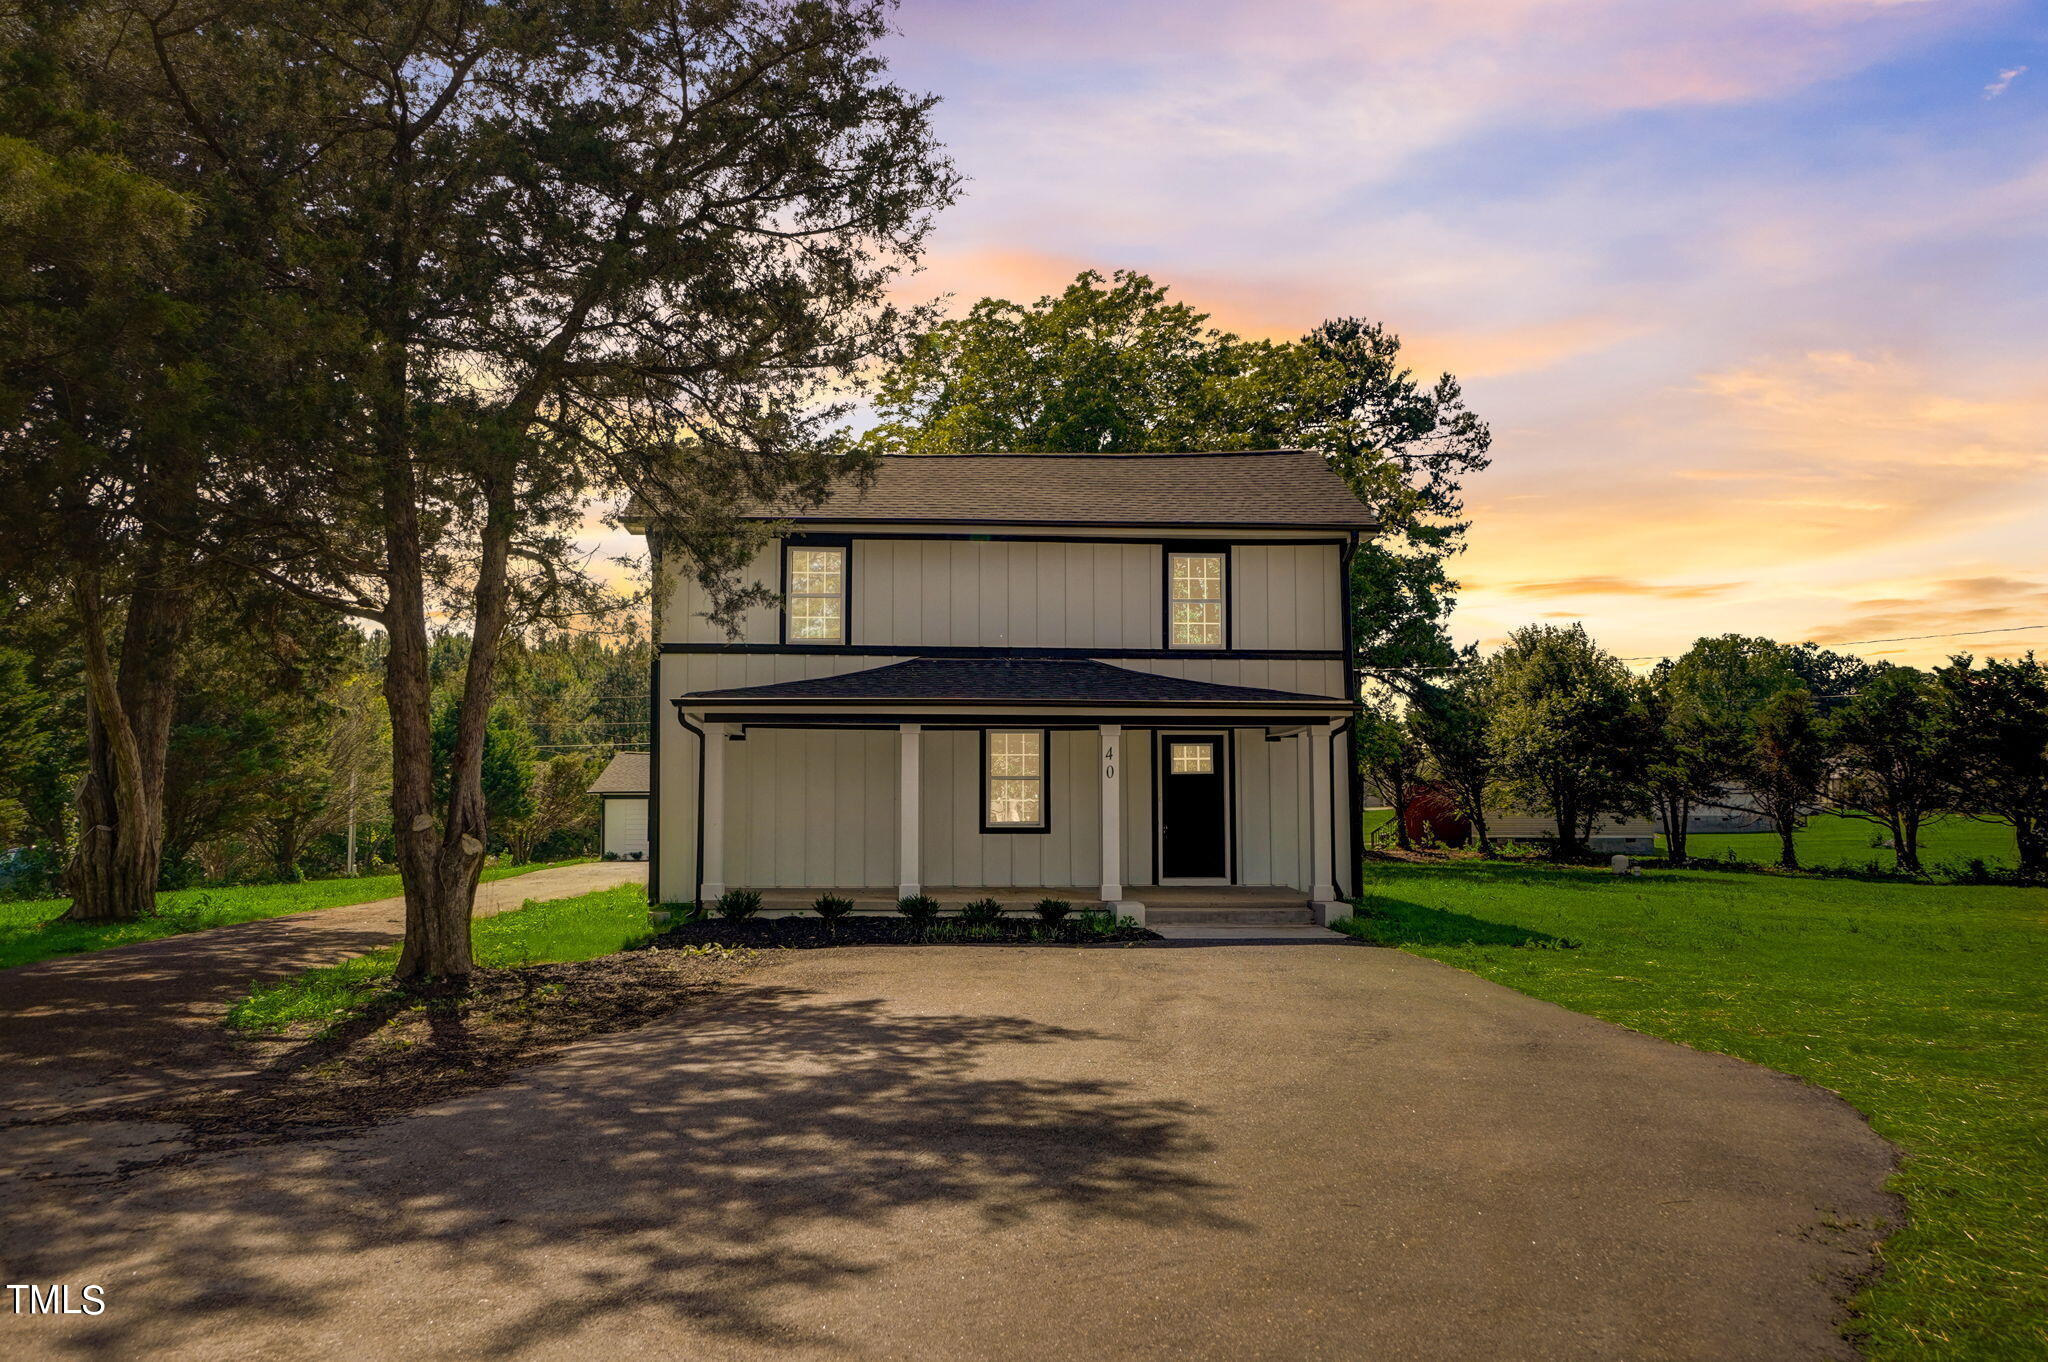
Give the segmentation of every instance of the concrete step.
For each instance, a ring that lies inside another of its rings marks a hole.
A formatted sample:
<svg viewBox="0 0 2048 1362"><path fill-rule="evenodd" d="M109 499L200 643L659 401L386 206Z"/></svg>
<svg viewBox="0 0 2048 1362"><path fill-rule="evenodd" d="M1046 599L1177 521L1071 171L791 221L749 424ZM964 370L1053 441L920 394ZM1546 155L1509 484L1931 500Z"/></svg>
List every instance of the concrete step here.
<svg viewBox="0 0 2048 1362"><path fill-rule="evenodd" d="M1306 902L1296 905L1269 907L1192 908L1161 908L1148 906L1145 915L1146 924L1234 924L1257 925L1308 924L1315 920Z"/></svg>

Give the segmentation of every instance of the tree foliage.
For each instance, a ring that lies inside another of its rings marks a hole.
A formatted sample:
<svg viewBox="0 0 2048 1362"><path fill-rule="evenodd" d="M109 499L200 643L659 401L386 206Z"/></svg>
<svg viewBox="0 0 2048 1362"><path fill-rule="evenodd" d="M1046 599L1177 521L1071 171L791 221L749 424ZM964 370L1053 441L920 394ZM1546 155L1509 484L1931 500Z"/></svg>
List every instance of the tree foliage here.
<svg viewBox="0 0 2048 1362"><path fill-rule="evenodd" d="M1826 732L1812 692L1800 685L1775 691L1755 709L1750 726L1750 747L1738 769L1741 780L1754 796L1760 809L1774 822L1780 841L1780 867L1798 869L1795 835L1816 808L1825 777L1828 748Z"/></svg>
<svg viewBox="0 0 2048 1362"><path fill-rule="evenodd" d="M1208 315L1168 298L1168 289L1141 273L1084 271L1062 292L1028 305L990 297L918 336L905 360L879 374L873 394L878 420L860 442L869 453L1028 452L1102 453L1301 448L1324 452L1385 527L1353 556L1354 622L1361 660L1404 684L1416 667L1449 667L1456 659L1445 628L1455 588L1445 564L1464 544L1461 480L1487 467L1491 431L1466 408L1460 386L1448 373L1425 387L1402 365L1400 339L1381 324L1356 318L1334 318L1292 344L1245 339L1210 326Z"/></svg>
<svg viewBox="0 0 2048 1362"><path fill-rule="evenodd" d="M1506 646L1486 660L1481 695L1488 715L1492 749L1503 794L1511 803L1552 817L1556 830L1554 849L1561 858L1583 854L1592 828L1602 815L1630 813L1640 806L1644 748L1641 719L1627 668L1595 644L1581 625L1532 625L1513 631Z"/></svg>
<svg viewBox="0 0 2048 1362"><path fill-rule="evenodd" d="M1922 824L1957 802L1950 727L1940 688L1927 673L1909 667L1879 666L1835 709L1829 728L1830 745L1841 772L1829 793L1831 805L1841 813L1879 823L1889 833L1898 869L1915 875L1923 871L1919 847Z"/></svg>
<svg viewBox="0 0 2048 1362"><path fill-rule="evenodd" d="M208 438L181 446L202 472L170 523L178 548L382 628L392 748L391 819L408 905L401 975L457 979L469 974L468 913L489 834L483 768L503 638L521 625L576 617L607 595L570 548L590 499L635 492L673 560L691 562L727 619L748 596L731 578L762 533L736 514L754 500L813 499L858 467L835 432L845 405L818 401L923 320L891 295L956 180L929 132L930 99L890 83L879 50L890 8L879 0L553 0L531 5L412 0L294 6L98 0L47 43L62 84L115 157L195 208L194 240L227 243L207 280L243 290L239 305L204 310L250 340L234 407L263 438ZM434 756L429 620L457 620L472 640L445 767ZM130 624L166 618L156 604L126 611Z"/></svg>
<svg viewBox="0 0 2048 1362"><path fill-rule="evenodd" d="M1975 816L2001 818L2013 825L2022 875L2048 876L2048 676L2030 651L2024 659L1987 659L1979 666L1967 655L1958 655L1934 674L1945 701L1945 724L1958 804Z"/></svg>
<svg viewBox="0 0 2048 1362"><path fill-rule="evenodd" d="M1410 722L1417 741L1428 756L1421 773L1450 792L1460 810L1472 823L1480 853L1491 854L1492 844L1488 821L1489 807L1498 779L1498 750L1486 701L1488 673L1475 667L1453 677L1448 684L1418 688L1413 695Z"/></svg>

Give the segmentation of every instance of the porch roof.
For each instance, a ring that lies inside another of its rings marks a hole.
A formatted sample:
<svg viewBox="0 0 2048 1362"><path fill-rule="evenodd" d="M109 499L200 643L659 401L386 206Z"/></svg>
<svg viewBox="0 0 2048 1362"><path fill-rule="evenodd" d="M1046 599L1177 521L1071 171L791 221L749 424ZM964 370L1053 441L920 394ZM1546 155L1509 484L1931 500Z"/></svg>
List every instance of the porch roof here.
<svg viewBox="0 0 2048 1362"><path fill-rule="evenodd" d="M1261 688L1219 684L1136 670L1089 659L985 658L962 659L921 657L877 667L774 684L696 692L687 701L707 700L760 702L879 701L964 702L1200 706L1286 705L1340 710L1350 707L1343 698Z"/></svg>

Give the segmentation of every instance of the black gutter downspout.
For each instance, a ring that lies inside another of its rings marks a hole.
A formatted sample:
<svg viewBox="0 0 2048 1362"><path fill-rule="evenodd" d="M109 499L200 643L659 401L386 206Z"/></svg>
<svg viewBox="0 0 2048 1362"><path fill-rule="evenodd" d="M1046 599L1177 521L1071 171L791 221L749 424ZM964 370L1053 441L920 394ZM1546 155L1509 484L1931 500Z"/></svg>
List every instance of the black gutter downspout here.
<svg viewBox="0 0 2048 1362"><path fill-rule="evenodd" d="M693 848L693 878L692 905L701 904L703 898L701 873L702 863L702 845L704 829L704 773L707 738L705 731L693 724L678 704L676 711L680 725L696 735L699 741L699 756L697 778L696 821L695 842Z"/></svg>
<svg viewBox="0 0 2048 1362"><path fill-rule="evenodd" d="M1358 749L1359 727L1358 715L1355 708L1346 723L1347 792L1350 812L1348 840L1353 897L1363 894L1364 837L1362 819L1364 789ZM1352 565L1360 545L1360 535L1354 529L1341 556L1343 579L1344 620L1343 638L1346 699L1356 706L1361 700L1356 658L1354 600Z"/></svg>
<svg viewBox="0 0 2048 1362"><path fill-rule="evenodd" d="M648 785L648 818L649 824L647 898L651 908L659 906L661 750L660 736L663 727L661 718L659 689L661 654L658 646L650 649L650 697L649 722L650 753Z"/></svg>

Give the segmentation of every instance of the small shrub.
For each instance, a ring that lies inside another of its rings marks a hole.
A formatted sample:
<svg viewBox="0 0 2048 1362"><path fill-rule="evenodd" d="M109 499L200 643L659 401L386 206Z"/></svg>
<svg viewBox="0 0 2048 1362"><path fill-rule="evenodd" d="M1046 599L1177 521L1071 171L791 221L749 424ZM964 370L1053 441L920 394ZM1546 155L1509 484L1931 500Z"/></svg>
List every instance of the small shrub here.
<svg viewBox="0 0 2048 1362"><path fill-rule="evenodd" d="M850 913L854 906L852 899L827 893L819 895L811 907L826 924L829 930L834 928L839 919Z"/></svg>
<svg viewBox="0 0 2048 1362"><path fill-rule="evenodd" d="M937 900L924 893L900 897L897 902L897 911L923 933L927 933L940 908Z"/></svg>
<svg viewBox="0 0 2048 1362"><path fill-rule="evenodd" d="M966 903L959 913L960 922L969 927L990 927L998 925L1004 913L1003 905L991 896Z"/></svg>
<svg viewBox="0 0 2048 1362"><path fill-rule="evenodd" d="M746 889L730 889L721 894L716 903L716 912L724 919L730 922L743 922L754 916L762 906L763 896L759 891Z"/></svg>
<svg viewBox="0 0 2048 1362"><path fill-rule="evenodd" d="M1119 920L1113 910L1106 906L1084 909L1079 916L1078 921L1083 931L1092 935L1107 935L1113 933L1119 925Z"/></svg>
<svg viewBox="0 0 2048 1362"><path fill-rule="evenodd" d="M1069 901L1049 897L1040 900L1035 906L1035 912L1042 922L1050 926L1058 926L1074 909Z"/></svg>

